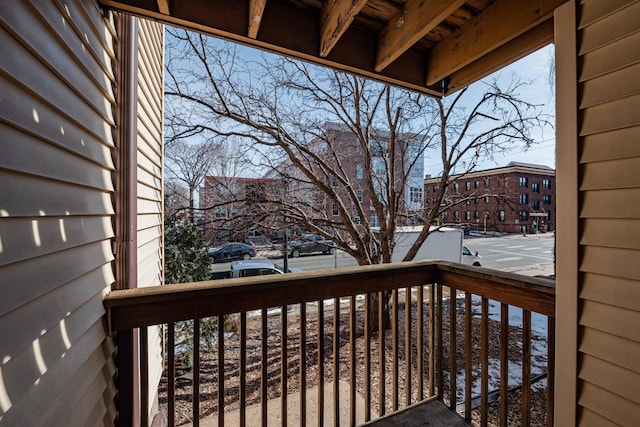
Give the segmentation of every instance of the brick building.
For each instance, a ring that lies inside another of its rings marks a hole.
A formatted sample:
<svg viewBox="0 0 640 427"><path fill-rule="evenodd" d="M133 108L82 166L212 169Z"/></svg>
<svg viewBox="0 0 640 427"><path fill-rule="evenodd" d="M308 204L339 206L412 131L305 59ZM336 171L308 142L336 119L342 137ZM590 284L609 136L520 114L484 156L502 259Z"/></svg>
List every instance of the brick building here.
<svg viewBox="0 0 640 427"><path fill-rule="evenodd" d="M390 144L388 132L374 130L369 142L369 157L363 150L357 136L344 125L326 123L326 140L320 141L323 150L330 149L333 157L339 159L340 166L333 165L334 170L340 170L344 179L355 192L359 203L370 216L366 219L374 228L380 225L371 202L372 196L368 183L370 178L365 175L371 173L374 189L378 194L378 198L386 204L385 188L388 174L389 147L393 146L396 151L394 169L395 181L399 183L403 182L402 195L399 199L401 215L399 219L401 225L414 225L418 222L414 215L423 207L423 186L424 166L422 161L415 161L422 153L422 143L419 137L413 134L402 134L396 136L395 144ZM329 218L335 219L341 216L335 203L325 198L322 208ZM337 178L328 176L328 182L338 193L343 200L349 199L345 193L347 189ZM363 221L354 206L351 218L357 225ZM371 164L366 167L367 157Z"/></svg>
<svg viewBox="0 0 640 427"><path fill-rule="evenodd" d="M514 162L504 167L494 168L451 177L442 204L444 210L440 217L442 223L468 225L472 231L494 231L512 233L524 232L529 233L553 231L556 225L555 216L556 199L555 194L555 170L546 166ZM428 178L424 180L425 206L428 210L434 201L440 178Z"/></svg>
<svg viewBox="0 0 640 427"><path fill-rule="evenodd" d="M264 233L263 229L257 231L255 222L256 218L260 218L267 208L268 194L280 183L267 178L253 178L210 176L206 176L203 185L200 190L199 203L201 214L202 226L206 240L213 243L234 240L244 240L251 232Z"/></svg>

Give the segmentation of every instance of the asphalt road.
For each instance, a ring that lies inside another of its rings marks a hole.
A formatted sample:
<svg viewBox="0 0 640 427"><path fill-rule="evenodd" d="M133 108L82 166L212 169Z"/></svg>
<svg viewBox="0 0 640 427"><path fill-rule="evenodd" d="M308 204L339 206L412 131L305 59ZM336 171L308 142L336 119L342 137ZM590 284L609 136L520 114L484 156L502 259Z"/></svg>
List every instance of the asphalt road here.
<svg viewBox="0 0 640 427"><path fill-rule="evenodd" d="M537 235L514 235L494 237L466 236L464 243L473 251L478 250L483 259L483 266L504 271L517 272L538 266L542 264L550 264L554 261L552 251L554 239L551 233ZM298 258L292 258L288 260L289 266L308 271L357 266L355 259L341 251L334 255L303 255ZM220 263L213 266L213 271L223 271L229 269L229 263ZM276 264L283 265L283 258L272 259Z"/></svg>

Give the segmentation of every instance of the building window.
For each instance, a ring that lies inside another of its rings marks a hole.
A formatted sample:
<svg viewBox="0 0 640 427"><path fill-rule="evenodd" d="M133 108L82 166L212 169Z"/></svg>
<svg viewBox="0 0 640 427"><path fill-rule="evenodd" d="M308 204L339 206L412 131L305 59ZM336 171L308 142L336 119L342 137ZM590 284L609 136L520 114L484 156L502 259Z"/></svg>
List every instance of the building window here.
<svg viewBox="0 0 640 427"><path fill-rule="evenodd" d="M465 188L468 192L471 188L471 182L469 181L468 180L465 184Z"/></svg>
<svg viewBox="0 0 640 427"><path fill-rule="evenodd" d="M488 204L489 202L489 196L485 196L484 200L485 204Z"/></svg>
<svg viewBox="0 0 640 427"><path fill-rule="evenodd" d="M551 181L548 179L544 179L543 182L543 188L546 189L551 189Z"/></svg>
<svg viewBox="0 0 640 427"><path fill-rule="evenodd" d="M474 219L478 220L479 218L479 211L475 210L474 213Z"/></svg>
<svg viewBox="0 0 640 427"><path fill-rule="evenodd" d="M539 184L537 183L532 183L532 187L531 185L532 191L534 193L539 193Z"/></svg>
<svg viewBox="0 0 640 427"><path fill-rule="evenodd" d="M219 219L222 218L226 218L226 211L221 208L216 208L215 213L215 217Z"/></svg>
<svg viewBox="0 0 640 427"><path fill-rule="evenodd" d="M339 214L338 208L336 204L332 204L332 215L334 216L338 216Z"/></svg>
<svg viewBox="0 0 640 427"><path fill-rule="evenodd" d="M410 190L410 202L413 203L422 203L423 197L422 188L418 187L411 187Z"/></svg>
<svg viewBox="0 0 640 427"><path fill-rule="evenodd" d="M549 211L545 214L547 214L546 217L546 218L549 222L551 219L551 211Z"/></svg>
<svg viewBox="0 0 640 427"><path fill-rule="evenodd" d="M357 198L359 202L363 202L363 190L356 190L356 192Z"/></svg>
<svg viewBox="0 0 640 427"><path fill-rule="evenodd" d="M546 205L550 205L551 203L551 195L544 195L543 198L543 203Z"/></svg>
<svg viewBox="0 0 640 427"><path fill-rule="evenodd" d="M425 192L428 193L430 192L430 187L427 185L425 185Z"/></svg>
<svg viewBox="0 0 640 427"><path fill-rule="evenodd" d="M519 180L519 186L522 187L528 187L528 178L524 177L520 177Z"/></svg>
<svg viewBox="0 0 640 427"><path fill-rule="evenodd" d="M519 204L523 205L528 204L528 194L520 194L519 197Z"/></svg>
<svg viewBox="0 0 640 427"><path fill-rule="evenodd" d="M505 212L504 210L500 210L498 213L498 220L504 222L505 220Z"/></svg>
<svg viewBox="0 0 640 427"><path fill-rule="evenodd" d="M364 171L362 163L357 163L356 168L356 178L359 179L363 179Z"/></svg>
<svg viewBox="0 0 640 427"><path fill-rule="evenodd" d="M468 222L471 218L471 216L470 211L465 211L465 218Z"/></svg>
<svg viewBox="0 0 640 427"><path fill-rule="evenodd" d="M454 211L454 218L456 222L459 222L460 218L459 211Z"/></svg>
<svg viewBox="0 0 640 427"><path fill-rule="evenodd" d="M457 194L459 190L459 185L457 182L453 184L454 190Z"/></svg>
<svg viewBox="0 0 640 427"><path fill-rule="evenodd" d="M518 216L520 221L527 221L528 219L528 212L526 211L519 211Z"/></svg>
<svg viewBox="0 0 640 427"><path fill-rule="evenodd" d="M444 211L446 212L443 212L442 217L443 217L443 221L446 222L448 221L448 211Z"/></svg>
<svg viewBox="0 0 640 427"><path fill-rule="evenodd" d="M474 203L477 205L479 203L479 199L477 197L474 199Z"/></svg>
<svg viewBox="0 0 640 427"><path fill-rule="evenodd" d="M331 187L338 187L338 181L337 177L333 176L331 176Z"/></svg>
<svg viewBox="0 0 640 427"><path fill-rule="evenodd" d="M490 219L490 215L489 211L485 211L484 213L484 217L487 221L488 220Z"/></svg>
<svg viewBox="0 0 640 427"><path fill-rule="evenodd" d="M477 180L475 180L474 184L474 188L477 189L479 188L479 181Z"/></svg>
<svg viewBox="0 0 640 427"><path fill-rule="evenodd" d="M434 185L433 188L434 192L437 192L439 188L439 185Z"/></svg>
<svg viewBox="0 0 640 427"><path fill-rule="evenodd" d="M376 215L371 215L370 218L370 226L373 227L378 227L380 226L378 218Z"/></svg>
<svg viewBox="0 0 640 427"><path fill-rule="evenodd" d="M470 201L468 198L465 202L466 205L470 205Z"/></svg>
<svg viewBox="0 0 640 427"><path fill-rule="evenodd" d="M357 216L357 215L353 217L353 222L357 225L361 224L360 216Z"/></svg>
<svg viewBox="0 0 640 427"><path fill-rule="evenodd" d="M485 188L489 188L490 184L490 178L485 178L484 181L484 186Z"/></svg>

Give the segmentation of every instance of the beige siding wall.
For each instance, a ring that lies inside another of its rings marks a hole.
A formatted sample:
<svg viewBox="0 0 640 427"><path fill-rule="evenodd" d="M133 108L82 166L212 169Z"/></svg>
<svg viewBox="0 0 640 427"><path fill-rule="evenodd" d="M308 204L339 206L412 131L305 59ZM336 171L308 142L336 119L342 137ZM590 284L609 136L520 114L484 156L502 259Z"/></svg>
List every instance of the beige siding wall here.
<svg viewBox="0 0 640 427"><path fill-rule="evenodd" d="M113 376L113 344L105 334L102 299L113 283L111 240L113 236L112 218L114 126L113 61L114 28L111 15L106 15L91 1L59 1L33 2L6 0L0 2L0 158L0 425L112 425L115 414Z"/></svg>
<svg viewBox="0 0 640 427"><path fill-rule="evenodd" d="M577 253L577 284L574 303L577 307L576 354L576 423L583 425L637 425L640 414L640 115L640 1L591 0L579 2L576 7L577 37L575 61L577 68L577 148L573 162L578 164L577 185L578 205L577 239L574 249ZM570 167L571 159L566 155L557 168ZM571 300L559 296L559 311ZM564 279L572 275L558 275L559 294ZM559 252L558 261L563 262L563 252ZM563 89L559 86L558 97L563 96ZM556 406L560 411L567 410L566 406ZM559 359L566 355L559 352Z"/></svg>
<svg viewBox="0 0 640 427"><path fill-rule="evenodd" d="M138 215L137 219L138 231L137 236L138 252L137 257L138 287L163 285L163 271L162 267L163 251L162 149L163 143L163 57L164 25L141 19L138 26L138 103L137 148L138 168L137 175ZM149 389L153 391L157 390L162 372L162 330L158 325L148 329L149 367ZM149 407L153 414L156 393L150 393Z"/></svg>

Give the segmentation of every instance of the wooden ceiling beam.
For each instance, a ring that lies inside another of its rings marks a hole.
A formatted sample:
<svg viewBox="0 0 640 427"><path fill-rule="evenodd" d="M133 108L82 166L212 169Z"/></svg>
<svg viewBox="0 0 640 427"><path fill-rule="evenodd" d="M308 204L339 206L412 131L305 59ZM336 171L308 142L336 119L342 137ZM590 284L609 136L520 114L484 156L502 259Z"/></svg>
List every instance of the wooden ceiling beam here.
<svg viewBox="0 0 640 427"><path fill-rule="evenodd" d="M537 26L463 68L451 75L447 86L446 95L463 88L476 81L520 59L549 44L553 43L554 39L554 23L552 17Z"/></svg>
<svg viewBox="0 0 640 427"><path fill-rule="evenodd" d="M248 38L256 39L259 30L263 15L265 6L266 4L266 0L250 0L249 11Z"/></svg>
<svg viewBox="0 0 640 427"><path fill-rule="evenodd" d="M403 53L425 36L433 29L464 4L466 0L433 0L429 1L421 0L408 0L399 14L394 17L382 31L378 40L378 50L376 60L375 71L379 72L383 70Z"/></svg>
<svg viewBox="0 0 640 427"><path fill-rule="evenodd" d="M439 82L487 54L512 40L553 16L554 9L562 4L567 0L524 0L520 1L498 0L481 13L467 22L458 30L432 48L427 57L426 84L431 85Z"/></svg>
<svg viewBox="0 0 640 427"><path fill-rule="evenodd" d="M170 0L157 0L158 8L159 12L165 15L170 15Z"/></svg>
<svg viewBox="0 0 640 427"><path fill-rule="evenodd" d="M366 0L327 0L321 12L320 31L320 48L319 55L322 57L327 57L335 45L353 21L355 17L368 1Z"/></svg>

